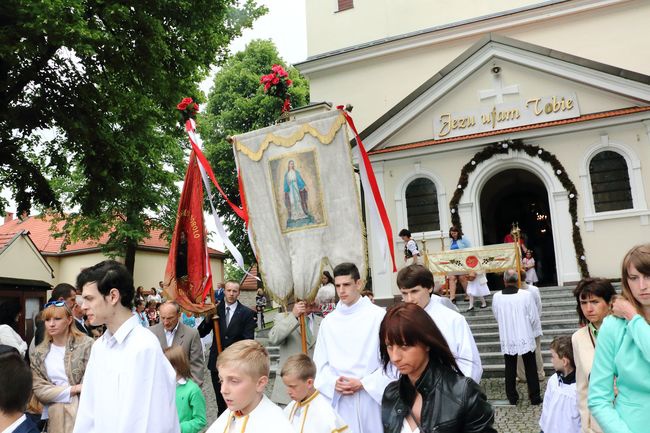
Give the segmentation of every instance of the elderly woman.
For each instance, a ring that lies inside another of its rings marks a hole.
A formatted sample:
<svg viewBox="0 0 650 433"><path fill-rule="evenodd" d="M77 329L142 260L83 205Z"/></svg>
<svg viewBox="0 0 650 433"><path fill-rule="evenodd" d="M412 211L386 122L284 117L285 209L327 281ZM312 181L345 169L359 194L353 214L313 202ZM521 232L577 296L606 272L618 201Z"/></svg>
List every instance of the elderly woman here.
<svg viewBox="0 0 650 433"><path fill-rule="evenodd" d="M494 419L493 410L478 386L471 378L467 378L461 373L445 339L429 315L416 304L407 303L397 305L388 311L380 326L380 354L385 370L391 362L399 371L401 375L398 381L392 382L384 391L382 403L382 420L385 433L405 433L442 431L451 433L456 432L497 432L492 426Z"/></svg>
<svg viewBox="0 0 650 433"><path fill-rule="evenodd" d="M572 343L576 368L576 383L578 394L578 403L581 420L581 428L583 433L602 433L602 429L598 425L587 407L587 395L589 384L589 377L591 373L598 333L603 321L609 312L609 304L612 298L616 293L614 288L608 280L597 278L585 278L579 282L573 292L577 302L577 310L580 322L584 326L574 333L572 337Z"/></svg>
<svg viewBox="0 0 650 433"><path fill-rule="evenodd" d="M650 424L650 383L647 379L647 375L650 370L650 244L635 246L624 257L622 265L622 276L623 296L613 299L611 310L613 314L605 318L599 330L594 360L591 373L588 396L588 406L603 431L607 433L614 432L637 433L648 432ZM615 395L615 386L618 391Z"/></svg>
<svg viewBox="0 0 650 433"><path fill-rule="evenodd" d="M72 313L64 301L53 301L45 304L42 316L45 323L46 333L44 341L38 345L31 359L33 378L33 390L36 397L44 406L43 417L48 419L48 433L69 433L73 431L82 386L81 384L94 340L83 334L76 328Z"/></svg>

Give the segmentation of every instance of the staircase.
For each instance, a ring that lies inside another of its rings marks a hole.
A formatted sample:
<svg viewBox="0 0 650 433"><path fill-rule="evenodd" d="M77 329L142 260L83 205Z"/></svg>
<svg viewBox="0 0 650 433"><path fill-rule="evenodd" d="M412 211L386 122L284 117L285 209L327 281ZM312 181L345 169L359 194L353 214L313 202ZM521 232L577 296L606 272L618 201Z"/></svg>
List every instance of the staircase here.
<svg viewBox="0 0 650 433"><path fill-rule="evenodd" d="M565 287L540 287L540 293L542 300L542 314L541 318L543 334L541 340L542 356L544 360L544 367L548 375L553 372L551 361L550 344L554 337L562 335L572 335L578 328L578 316L576 310L576 301L572 293L573 287L563 286ZM483 377L503 377L505 369L503 356L500 350L500 346L497 323L491 311L491 304L492 296L486 297L488 307L482 310L478 306L479 302L475 302L475 308L470 312L465 312L469 305L468 302L462 301L463 295L458 295L457 306L468 322L474 336L481 358L483 369Z"/></svg>

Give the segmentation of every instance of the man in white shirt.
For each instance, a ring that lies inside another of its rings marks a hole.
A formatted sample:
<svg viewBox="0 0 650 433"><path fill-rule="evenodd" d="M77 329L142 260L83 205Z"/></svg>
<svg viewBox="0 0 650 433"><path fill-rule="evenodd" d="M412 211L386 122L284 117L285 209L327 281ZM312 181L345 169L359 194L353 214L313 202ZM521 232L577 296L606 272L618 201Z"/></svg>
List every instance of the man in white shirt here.
<svg viewBox="0 0 650 433"><path fill-rule="evenodd" d="M428 313L444 337L460 369L466 377L470 377L479 384L482 374L482 366L479 353L469 325L462 315L444 306L435 299L436 295L432 295L434 282L433 275L428 269L421 265L414 264L401 269L397 276L397 284L400 290L404 302L417 304Z"/></svg>
<svg viewBox="0 0 650 433"><path fill-rule="evenodd" d="M383 431L381 419L381 403L384 390L388 384L397 378L385 375L380 358L378 333L381 322L385 314L383 309L371 303L367 297L361 297L362 281L357 267L351 263L342 263L334 268L335 287L340 300L335 310L324 318L321 324L314 354L314 359L317 369L314 385L331 403L333 408L349 426L350 432L359 433L374 433Z"/></svg>
<svg viewBox="0 0 650 433"><path fill-rule="evenodd" d="M538 380L544 382L545 378L544 364L541 352L541 337L543 334L541 322L542 310L542 302L539 288L535 285L526 283L525 278L525 272L522 268L520 276L521 280L521 289L526 290L532 294L537 308L538 316L537 326L535 330L535 343L536 341L535 357L537 369ZM522 358L518 358L517 363L517 377L520 382L525 382L525 371Z"/></svg>
<svg viewBox="0 0 650 433"><path fill-rule="evenodd" d="M505 380L506 396L511 404L517 404L519 397L516 387L516 365L518 355L522 356L526 375L529 397L532 405L538 405L542 403L536 369L535 354L535 331L539 325L539 320L537 310L533 296L530 292L518 289L517 284L518 278L516 270L508 269L504 274L505 289L494 294L492 304L493 313L498 324L500 342L505 364Z"/></svg>
<svg viewBox="0 0 650 433"><path fill-rule="evenodd" d="M163 354L160 344L152 333L140 325L137 317L132 314L131 307L135 291L132 277L124 265L109 259L84 270L77 276L77 288L82 292L84 312L92 325L107 325L107 331L94 343L87 366L74 429L74 433L179 433L180 429L175 402L176 373Z"/></svg>
<svg viewBox="0 0 650 433"><path fill-rule="evenodd" d="M192 379L200 388L203 384L204 370L204 362L202 344L197 330L186 325L180 321L181 316L180 307L175 301L168 301L159 306L160 319L160 323L148 328L158 339L163 350L173 345L180 346L184 351L190 364Z"/></svg>

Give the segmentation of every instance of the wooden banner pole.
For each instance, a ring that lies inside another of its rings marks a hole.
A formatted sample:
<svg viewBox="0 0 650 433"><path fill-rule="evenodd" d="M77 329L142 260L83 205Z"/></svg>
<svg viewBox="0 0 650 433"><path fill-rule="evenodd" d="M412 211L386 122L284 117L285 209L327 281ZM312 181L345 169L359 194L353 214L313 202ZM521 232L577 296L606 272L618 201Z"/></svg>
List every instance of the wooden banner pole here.
<svg viewBox="0 0 650 433"><path fill-rule="evenodd" d="M521 288L521 265L520 246L519 242L520 238L520 230L516 222L513 226L512 233L514 241L515 247L515 256L516 264L517 278L517 282L518 288Z"/></svg>
<svg viewBox="0 0 650 433"><path fill-rule="evenodd" d="M306 332L306 326L305 313L301 314L299 318L300 326L301 339L302 347L302 353L308 355L307 343Z"/></svg>
<svg viewBox="0 0 650 433"><path fill-rule="evenodd" d="M218 304L216 302L214 290L214 285L210 290L211 301L215 304L215 313L212 318L213 322L213 330L217 346L217 352L219 355L222 351L222 344L220 334L220 329L219 320L217 309Z"/></svg>

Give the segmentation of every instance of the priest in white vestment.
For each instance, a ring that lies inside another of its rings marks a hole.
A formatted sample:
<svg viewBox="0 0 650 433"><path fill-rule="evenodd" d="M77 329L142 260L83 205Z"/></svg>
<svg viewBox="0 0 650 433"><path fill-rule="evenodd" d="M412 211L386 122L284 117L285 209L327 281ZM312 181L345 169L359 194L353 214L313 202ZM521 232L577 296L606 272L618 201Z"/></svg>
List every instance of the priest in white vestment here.
<svg viewBox="0 0 650 433"><path fill-rule="evenodd" d="M516 387L516 369L517 357L521 356L523 360L530 401L532 405L540 405L541 399L534 351L536 347L535 336L536 330L540 328L538 311L533 295L529 292L517 288L518 275L515 270L509 269L504 274L504 280L505 288L493 295L492 306L493 313L497 321L501 348L504 357L505 367L505 378L506 396L511 404L517 404L519 397Z"/></svg>
<svg viewBox="0 0 650 433"><path fill-rule="evenodd" d="M428 313L444 337L452 353L461 372L467 377L471 377L475 382L479 384L483 371L480 356L471 330L466 320L461 314L446 307L438 301L437 296L432 294L434 282L432 273L425 267L421 265L410 265L400 270L397 276L397 284L400 290L404 302L417 304Z"/></svg>
<svg viewBox="0 0 650 433"><path fill-rule="evenodd" d="M357 267L353 264L343 263L334 268L335 286L340 299L336 309L322 320L313 358L317 368L315 386L331 403L335 410L347 424L351 433L375 433L383 431L381 419L381 402L384 390L388 384L397 378L385 374L380 358L378 333L385 311L371 302L368 298L360 296L362 285Z"/></svg>

